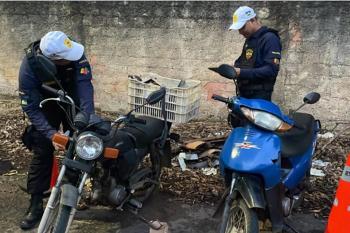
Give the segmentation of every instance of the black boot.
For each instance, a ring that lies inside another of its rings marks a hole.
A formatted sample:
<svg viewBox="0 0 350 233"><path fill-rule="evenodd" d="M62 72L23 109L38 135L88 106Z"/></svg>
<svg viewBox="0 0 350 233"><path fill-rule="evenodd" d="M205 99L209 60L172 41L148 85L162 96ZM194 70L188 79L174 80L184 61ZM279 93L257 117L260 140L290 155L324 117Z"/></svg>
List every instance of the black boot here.
<svg viewBox="0 0 350 233"><path fill-rule="evenodd" d="M26 213L26 215L20 224L21 229L26 230L28 230L34 228L40 221L43 214L43 195L34 194L31 196L30 205Z"/></svg>

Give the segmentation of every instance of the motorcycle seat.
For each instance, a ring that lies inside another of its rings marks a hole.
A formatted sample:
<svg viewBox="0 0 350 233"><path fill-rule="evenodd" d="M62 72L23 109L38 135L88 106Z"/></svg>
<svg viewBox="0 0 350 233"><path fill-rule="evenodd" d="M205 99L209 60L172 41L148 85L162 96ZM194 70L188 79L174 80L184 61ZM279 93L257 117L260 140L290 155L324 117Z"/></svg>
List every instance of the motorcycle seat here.
<svg viewBox="0 0 350 233"><path fill-rule="evenodd" d="M119 130L126 132L132 139L134 143L136 148L143 148L149 146L153 141L155 139L161 136L164 126L164 121L159 119L154 118L145 116L141 116L137 118L145 120L146 124L139 123L135 122L126 124L122 129Z"/></svg>
<svg viewBox="0 0 350 233"><path fill-rule="evenodd" d="M309 114L305 113L300 113L296 112L291 117L294 121L294 125L289 131L282 133L278 134L281 140L281 152L282 158L286 158L295 156L299 156L305 153L309 148L312 144L314 132L314 128L315 120L313 116Z"/></svg>

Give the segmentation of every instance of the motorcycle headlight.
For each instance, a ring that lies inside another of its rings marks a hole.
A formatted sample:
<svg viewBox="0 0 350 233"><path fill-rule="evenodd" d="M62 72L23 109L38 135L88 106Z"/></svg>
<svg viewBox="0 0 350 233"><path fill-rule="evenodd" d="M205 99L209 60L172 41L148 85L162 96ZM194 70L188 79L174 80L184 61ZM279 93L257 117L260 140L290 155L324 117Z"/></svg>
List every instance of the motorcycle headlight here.
<svg viewBox="0 0 350 233"><path fill-rule="evenodd" d="M252 122L257 125L267 130L280 132L284 132L292 128L292 126L283 121L277 117L269 113L262 111L250 109L245 107L241 107L241 110L244 115Z"/></svg>
<svg viewBox="0 0 350 233"><path fill-rule="evenodd" d="M77 142L75 146L75 150L78 156L83 159L86 160L91 160L95 159L100 156L103 150L103 140L98 137L92 134L92 133L87 132L82 134L78 137Z"/></svg>

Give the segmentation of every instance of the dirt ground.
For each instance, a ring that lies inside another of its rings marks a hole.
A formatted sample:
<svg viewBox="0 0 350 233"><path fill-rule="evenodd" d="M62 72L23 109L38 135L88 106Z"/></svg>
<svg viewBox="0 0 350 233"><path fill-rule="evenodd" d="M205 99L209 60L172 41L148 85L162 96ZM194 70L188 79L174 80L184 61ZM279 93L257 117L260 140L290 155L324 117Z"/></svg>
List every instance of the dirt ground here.
<svg viewBox="0 0 350 233"><path fill-rule="evenodd" d="M171 232L216 232L219 219L212 219L211 215L223 191L222 181L219 175L206 176L195 170L182 172L178 166L171 169L165 169L162 175L162 182L160 190L144 207L142 211L148 218L168 222ZM31 155L21 144L20 137L25 126L25 122L17 98L8 96L0 96L0 188L0 224L1 232L22 232L17 226L27 207L28 195L20 189L19 185L25 186L26 174ZM323 232L328 215L333 201L337 183L342 171L346 153L350 151L350 135L344 132L335 139L321 139L316 155L318 159L331 163L322 169L326 176L320 177L312 177L312 189L306 196L305 202L290 219L291 224L300 232ZM129 214L116 212L104 207L92 207L85 211L79 212L71 232L112 232L136 233L149 232L148 228ZM214 121L197 121L190 124L179 125L172 130L181 134L182 140L223 135L230 131L226 123ZM111 117L111 114L101 113L106 117Z"/></svg>
<svg viewBox="0 0 350 233"><path fill-rule="evenodd" d="M168 223L171 233L216 233L220 220L219 218L212 218L215 208L214 206L203 203L192 204L188 204L183 201L176 200L175 196L160 192L156 192L144 205L140 214L150 220L157 220ZM77 233L149 233L149 227L142 222L135 219L132 214L125 212L118 212L107 207L95 206L86 210L78 212L72 226L70 233ZM28 197L24 192L19 189L18 184L25 184L25 174L21 173L10 176L0 176L1 191L0 192L0 224L1 232L8 233L19 233L24 232L18 227L19 222L23 215L28 201ZM300 233L324 233L325 221L319 220L308 214L301 214L297 213L290 217L287 221ZM33 229L28 233L35 233L37 229Z"/></svg>

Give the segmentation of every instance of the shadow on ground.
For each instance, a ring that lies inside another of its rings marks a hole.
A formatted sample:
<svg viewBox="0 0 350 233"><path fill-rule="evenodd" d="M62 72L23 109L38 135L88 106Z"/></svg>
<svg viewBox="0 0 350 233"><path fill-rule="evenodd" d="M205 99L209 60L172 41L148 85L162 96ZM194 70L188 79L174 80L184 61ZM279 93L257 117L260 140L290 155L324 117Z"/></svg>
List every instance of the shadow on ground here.
<svg viewBox="0 0 350 233"><path fill-rule="evenodd" d="M168 223L171 233L212 233L216 232L220 219L214 219L210 216L213 214L215 207L203 204L190 205L173 199L173 197L168 194L156 192L145 204L140 214L150 220L157 220ZM81 232L88 233L149 233L149 227L141 221L137 220L135 216L127 212L118 212L108 207L94 206L86 210L78 212L71 229L70 232L75 233ZM19 189L19 184L23 184L26 178L25 174L17 174L10 176L0 176L0 183L1 187L0 194L0 228L2 232L11 233L22 232L18 226L18 224L26 209L29 196ZM291 217L289 221L300 233L324 233L325 222L315 219L312 215L298 214ZM27 232L32 233L36 232L35 229Z"/></svg>

